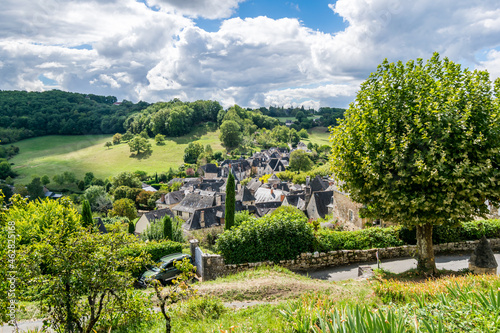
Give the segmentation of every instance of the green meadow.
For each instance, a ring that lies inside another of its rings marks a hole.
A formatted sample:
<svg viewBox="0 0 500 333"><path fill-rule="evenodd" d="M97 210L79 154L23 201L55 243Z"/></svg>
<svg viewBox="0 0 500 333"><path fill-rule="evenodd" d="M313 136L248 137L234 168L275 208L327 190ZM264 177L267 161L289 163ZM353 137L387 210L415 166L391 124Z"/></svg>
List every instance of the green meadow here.
<svg viewBox="0 0 500 333"><path fill-rule="evenodd" d="M66 171L74 172L78 179L82 179L86 172L93 172L96 177L103 179L123 171L130 171L141 170L150 173L166 171L171 167L178 168L183 162L184 149L191 142L199 142L205 146L209 143L214 151L223 151L219 138L219 131L211 131L206 127L201 127L196 129L188 135L175 138L166 138L165 145L157 146L153 138L149 140L152 145L153 152L148 158L142 159L132 157L127 143L123 143L107 148L103 145L112 139L112 135L49 136L41 137L24 140L16 143L21 152L10 161L14 164L13 168L19 175L15 182L28 183L34 175L39 176L47 175L51 178Z"/></svg>
<svg viewBox="0 0 500 333"><path fill-rule="evenodd" d="M309 139L301 140L307 144L307 143L311 142L314 144L318 144L319 146L324 145L331 145L330 141L329 140L330 132L329 132L327 127L315 127L308 130L309 135Z"/></svg>

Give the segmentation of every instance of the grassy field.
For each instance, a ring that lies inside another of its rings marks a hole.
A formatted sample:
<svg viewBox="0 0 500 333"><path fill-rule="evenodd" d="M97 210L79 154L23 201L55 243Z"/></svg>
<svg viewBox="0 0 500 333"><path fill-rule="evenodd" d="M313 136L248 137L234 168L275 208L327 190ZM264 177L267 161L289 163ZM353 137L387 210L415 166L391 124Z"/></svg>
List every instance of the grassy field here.
<svg viewBox="0 0 500 333"><path fill-rule="evenodd" d="M41 176L47 175L51 178L56 174L60 174L66 171L74 172L78 179L82 179L86 172L93 172L96 177L103 178L115 175L123 171L143 170L149 173L167 171L170 167L177 168L183 163L184 150L189 142L197 141L204 145L210 144L215 152L224 150L218 138L219 131L214 132L205 127L197 129L188 135L176 138L167 138L165 146L157 146L152 138L150 140L153 150L151 156L145 159L131 158L128 144L124 143L108 148L104 147L105 142L111 141L112 135L57 136L48 136L24 140L16 143L21 152L11 160L14 169L19 175L15 182L26 183L30 182L33 175Z"/></svg>
<svg viewBox="0 0 500 333"><path fill-rule="evenodd" d="M324 145L331 145L330 141L329 140L330 133L326 127L315 127L309 130L308 131L309 135L309 139L303 140L302 141L306 143L313 142L311 143L318 144L319 146Z"/></svg>

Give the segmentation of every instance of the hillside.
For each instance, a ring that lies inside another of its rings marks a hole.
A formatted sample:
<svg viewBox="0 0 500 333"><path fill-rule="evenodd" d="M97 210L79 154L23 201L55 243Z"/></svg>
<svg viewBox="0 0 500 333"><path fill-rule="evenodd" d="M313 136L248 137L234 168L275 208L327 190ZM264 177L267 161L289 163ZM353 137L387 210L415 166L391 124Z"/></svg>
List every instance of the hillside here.
<svg viewBox="0 0 500 333"><path fill-rule="evenodd" d="M81 179L86 172L93 172L97 178L104 178L118 174L119 172L141 170L151 174L155 172L167 171L170 167L177 168L183 163L184 150L190 142L197 141L204 145L210 144L215 152L223 149L218 138L219 132L209 131L204 127L199 127L187 135L175 138L167 138L165 145L157 146L152 139L148 139L152 145L153 153L146 159L131 158L128 143L123 143L113 146L109 149L104 146L104 142L111 141L112 135L49 136L28 139L15 143L20 149L20 154L14 157L10 162L14 163L13 169L20 175L15 182L29 183L33 175L43 176L48 175L51 179L56 174L61 174L66 171L74 172L77 178Z"/></svg>
<svg viewBox="0 0 500 333"><path fill-rule="evenodd" d="M13 142L27 138L49 135L113 134L117 132L124 132L123 125L128 116L145 108L150 104L145 102L133 103L128 101L118 102L115 96L103 96L66 92L58 90L52 90L43 92L9 91L0 91L0 139L3 144Z"/></svg>

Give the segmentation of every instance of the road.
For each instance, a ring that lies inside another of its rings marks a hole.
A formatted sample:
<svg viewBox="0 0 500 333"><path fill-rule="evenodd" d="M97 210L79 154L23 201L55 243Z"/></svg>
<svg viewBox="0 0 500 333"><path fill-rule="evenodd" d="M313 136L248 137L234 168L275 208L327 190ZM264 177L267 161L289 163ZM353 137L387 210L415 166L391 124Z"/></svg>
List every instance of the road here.
<svg viewBox="0 0 500 333"><path fill-rule="evenodd" d="M333 281L338 281L350 279L354 279L358 277L358 268L360 265L365 266L370 266L373 268L377 268L377 262L369 262L367 263L361 263L345 266L333 267L314 271L304 272L300 274L307 275L312 278ZM470 255L444 255L440 256L436 256L436 265L438 269L444 269L457 271L461 269L468 268L468 262ZM412 258L399 258L395 259L380 260L380 268L396 273L400 273L417 267L417 261ZM496 253L495 257L498 264L500 261L500 253Z"/></svg>

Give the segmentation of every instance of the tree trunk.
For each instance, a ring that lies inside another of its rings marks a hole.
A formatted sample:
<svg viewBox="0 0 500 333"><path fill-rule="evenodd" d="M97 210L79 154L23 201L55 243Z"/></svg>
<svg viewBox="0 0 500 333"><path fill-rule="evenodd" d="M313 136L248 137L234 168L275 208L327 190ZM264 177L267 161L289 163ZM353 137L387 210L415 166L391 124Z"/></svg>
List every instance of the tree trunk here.
<svg viewBox="0 0 500 333"><path fill-rule="evenodd" d="M171 333L171 320L170 316L165 315L166 323L166 333Z"/></svg>
<svg viewBox="0 0 500 333"><path fill-rule="evenodd" d="M436 269L434 252L433 247L432 238L433 224L426 224L422 225L416 225L417 250L418 260L417 269L426 275L433 275L437 273L437 269Z"/></svg>

